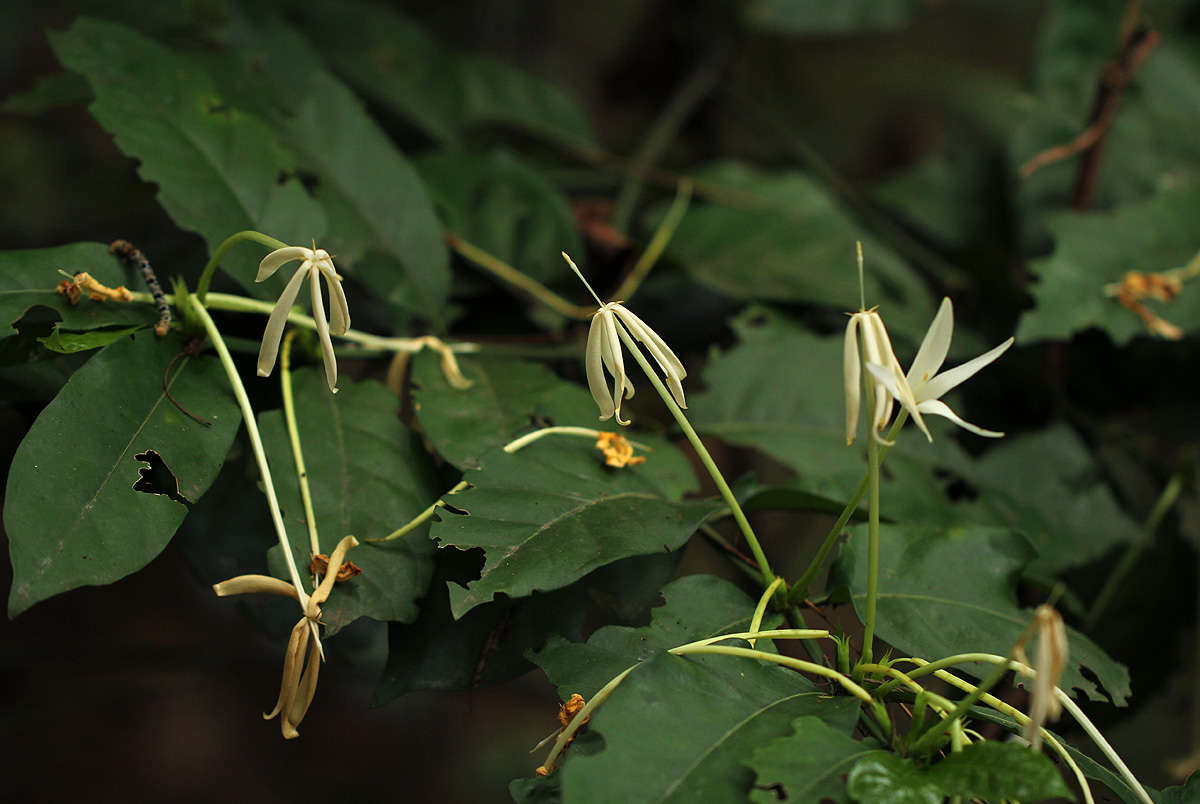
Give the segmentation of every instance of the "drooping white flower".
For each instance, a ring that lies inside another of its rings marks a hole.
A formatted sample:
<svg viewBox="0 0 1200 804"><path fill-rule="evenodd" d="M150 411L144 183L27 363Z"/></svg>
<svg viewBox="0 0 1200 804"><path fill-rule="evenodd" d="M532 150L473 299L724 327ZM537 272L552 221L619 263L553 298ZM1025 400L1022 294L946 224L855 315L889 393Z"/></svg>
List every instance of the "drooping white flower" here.
<svg viewBox="0 0 1200 804"><path fill-rule="evenodd" d="M323 249L290 246L278 249L265 256L261 262L255 281L260 282L270 277L283 265L294 260L302 260L301 265L286 286L271 313L264 334L258 361L257 372L259 376L269 376L274 366L288 314L297 296L305 275L310 279L312 313L321 347L327 380L331 392L336 393L337 366L330 335L343 335L349 329L350 320L346 298L330 255ZM330 289L330 316L327 322L320 285L322 275Z"/></svg>
<svg viewBox="0 0 1200 804"><path fill-rule="evenodd" d="M844 388L846 403L846 444L852 444L856 436L861 394L860 331L862 344L862 351L869 368L877 365L902 378L903 373L895 356L884 324L878 312L871 310L851 314L844 338ZM928 431L906 383L894 383L894 388L876 377L873 386L875 408L870 415L869 425L872 438L879 438L878 434L891 418L894 402L898 400L909 409L919 427L928 435Z"/></svg>
<svg viewBox="0 0 1200 804"><path fill-rule="evenodd" d="M632 337L646 348L664 374L664 380L675 402L682 408L687 408L681 381L687 375L684 366L667 344L643 321L620 302L603 303L597 298L600 308L592 317L586 349L585 366L589 388L599 408L601 422L613 416L620 425L629 425L629 421L621 417L620 407L623 400L634 396L634 386L626 374L618 327L623 326ZM564 259L582 280L582 274L569 256L563 253ZM612 391L608 389L605 374L606 369L613 378Z"/></svg>
<svg viewBox="0 0 1200 804"><path fill-rule="evenodd" d="M907 375L902 374L897 364L872 361L868 355L868 368L875 377L886 386L891 394L901 401L916 420L920 413L941 416L978 435L990 437L1002 437L1004 433L984 429L963 420L948 407L940 398L1002 355L1015 341L1011 337L993 349L963 364L938 374L948 352L953 330L953 310L950 298L944 298L937 314L925 336ZM930 432L922 427L931 442Z"/></svg>

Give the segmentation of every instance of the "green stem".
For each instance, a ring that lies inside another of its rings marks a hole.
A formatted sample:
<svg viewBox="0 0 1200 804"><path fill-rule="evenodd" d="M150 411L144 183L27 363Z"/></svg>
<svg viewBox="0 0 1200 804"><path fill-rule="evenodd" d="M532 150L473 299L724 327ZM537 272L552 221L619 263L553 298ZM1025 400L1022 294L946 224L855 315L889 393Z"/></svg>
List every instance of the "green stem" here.
<svg viewBox="0 0 1200 804"><path fill-rule="evenodd" d="M679 182L675 198L649 243L639 257L631 271L614 292L613 297L620 300L627 300L631 298L654 266L670 241L687 211L692 193L692 182L683 177Z"/></svg>
<svg viewBox="0 0 1200 804"><path fill-rule="evenodd" d="M1178 498L1182 490L1184 480L1182 472L1176 472L1170 478L1146 519L1137 537L1130 543L1098 594L1085 620L1084 630L1091 633L1105 614L1114 596L1123 585L1144 551L1149 545L1163 519Z"/></svg>
<svg viewBox="0 0 1200 804"><path fill-rule="evenodd" d="M911 744L911 753L919 755L927 753L932 750L934 744L946 727L961 719L977 701L1008 674L1010 667L1006 663L996 667L993 672L986 677L983 682L957 703L954 709L943 722L929 729Z"/></svg>
<svg viewBox="0 0 1200 804"><path fill-rule="evenodd" d="M670 411L699 458L731 512L749 547L760 569L764 586L772 583L775 576L753 530L736 498L694 429L635 342L619 321L616 328L621 339L635 358Z"/></svg>
<svg viewBox="0 0 1200 804"><path fill-rule="evenodd" d="M586 723L592 712L608 698L630 673L639 667L639 663L627 668L604 685L585 705L574 717L558 736L551 751L542 767L548 772L553 770L557 762L558 758L580 728Z"/></svg>
<svg viewBox="0 0 1200 804"><path fill-rule="evenodd" d="M259 232L251 230L243 230L232 235L219 245L204 267L196 288L196 294L202 304L207 303L208 290L217 266L231 248L242 241L250 241L257 242L272 249L285 248L287 244L274 238Z"/></svg>
<svg viewBox="0 0 1200 804"><path fill-rule="evenodd" d="M196 294L189 297L193 310L202 322L209 337L212 341L240 408L255 458L262 477L269 510L291 579L296 591L302 612L307 613L308 596L303 587L287 536L263 444L258 430L254 413L237 369L217 327Z"/></svg>
<svg viewBox="0 0 1200 804"><path fill-rule="evenodd" d="M629 172L617 196L611 221L615 230L628 234L646 173L660 158L701 100L709 94L719 77L724 59L723 50L704 60L673 95L652 125L647 135L631 160Z"/></svg>
<svg viewBox="0 0 1200 804"><path fill-rule="evenodd" d="M783 578L776 578L764 591L759 600L754 611L749 630L752 634L760 629L762 620L771 598L783 583ZM749 643L752 648L754 648L756 640L750 637Z"/></svg>
<svg viewBox="0 0 1200 804"><path fill-rule="evenodd" d="M802 576L791 589L788 595L789 603L807 598L811 586L850 519L867 491L869 480L869 470L862 479ZM907 418L907 411L901 410L886 437L887 441L892 442ZM891 447L882 444L879 450L879 461L881 465Z"/></svg>
<svg viewBox="0 0 1200 804"><path fill-rule="evenodd" d="M311 495L303 455L295 412L294 397L290 369L290 359L291 349L297 330L290 330L284 338L279 357L280 367L281 392L286 426L293 455L310 541L311 552L314 556L321 553ZM314 590L319 586L320 576L314 572ZM338 568L333 568L335 574Z"/></svg>
<svg viewBox="0 0 1200 804"><path fill-rule="evenodd" d="M669 652L676 655L686 655L701 654L724 655L756 659L780 665L803 672L832 679L861 701L872 705L876 704L869 693L852 679L833 669L816 663L778 654L730 646L712 645L686 645L671 649Z"/></svg>
<svg viewBox="0 0 1200 804"><path fill-rule="evenodd" d="M594 311L590 306L573 304L545 286L497 257L451 233L446 233L444 237L450 248L473 264L484 269L503 281L523 291L544 305L566 317L577 320L587 320Z"/></svg>
<svg viewBox="0 0 1200 804"><path fill-rule="evenodd" d="M427 336L410 338L379 336L351 329L343 335L333 337L360 344L367 348L381 351L415 353L426 347L429 342ZM208 294L206 305L209 309L270 315L276 303L241 296L213 292ZM317 329L315 321L310 316L293 310L288 316L287 322L313 331ZM458 354L472 354L481 351L478 343L460 342L447 345L451 352ZM141 303L153 303L153 297L147 293L133 292L130 301ZM176 301L174 295L166 294L164 299L173 306Z"/></svg>
<svg viewBox="0 0 1200 804"><path fill-rule="evenodd" d="M880 465L881 464L879 436L873 419L875 406L875 383L866 381L866 408L868 412L868 506L869 510L866 607L862 653L860 661L871 662L873 658L873 643L876 620L878 589L879 553ZM864 350L862 364L863 373L868 374Z"/></svg>

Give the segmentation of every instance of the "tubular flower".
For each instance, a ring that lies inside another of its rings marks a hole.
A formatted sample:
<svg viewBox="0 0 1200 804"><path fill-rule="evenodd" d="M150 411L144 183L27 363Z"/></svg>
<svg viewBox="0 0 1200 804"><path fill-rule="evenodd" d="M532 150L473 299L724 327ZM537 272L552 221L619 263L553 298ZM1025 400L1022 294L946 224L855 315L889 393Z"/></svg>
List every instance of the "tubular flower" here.
<svg viewBox="0 0 1200 804"><path fill-rule="evenodd" d="M902 374L897 364L877 364L868 357L868 368L875 377L887 387L890 393L900 399L917 421L919 413L941 416L978 435L990 437L1002 437L1004 433L984 429L963 420L948 407L940 398L1002 355L1015 341L1011 337L993 349L961 365L942 373L938 373L946 357L953 332L953 312L950 298L944 298L937 314L925 336L907 375ZM932 441L929 431L922 426L924 433ZM910 405L906 397L916 403Z"/></svg>
<svg viewBox="0 0 1200 804"><path fill-rule="evenodd" d="M878 366L889 374L903 378L903 373L895 356L883 321L875 309L851 314L844 339L844 387L846 402L846 444L852 444L856 436L861 394L861 368L859 331L861 330L862 351L869 369ZM928 431L908 385L904 382L889 384L877 376L873 383L875 410L871 412L870 429L872 438L879 438L878 433L891 418L894 401L899 400L908 409L920 428L928 435Z"/></svg>
<svg viewBox="0 0 1200 804"><path fill-rule="evenodd" d="M645 347L663 372L665 382L675 402L681 408L687 408L681 381L687 375L684 366L667 344L641 319L623 306L622 301L600 303L600 308L592 317L586 349L585 364L589 389L600 410L600 421L614 416L619 424L627 426L630 422L621 417L620 407L623 399L634 396L634 388L625 371L618 326L623 326L634 339ZM582 274L569 256L563 253L563 257L582 280ZM614 377L611 394L606 386L605 369Z"/></svg>
<svg viewBox="0 0 1200 804"><path fill-rule="evenodd" d="M290 246L271 251L261 262L255 281L260 282L270 277L283 265L294 260L302 260L301 265L284 289L270 315L264 334L258 361L257 372L259 376L269 376L274 366L288 314L298 294L305 275L309 275L313 317L321 346L327 381L331 392L336 393L337 367L330 335L344 335L351 325L346 298L330 255L323 249ZM322 275L331 291L330 318L326 319L320 281Z"/></svg>
<svg viewBox="0 0 1200 804"><path fill-rule="evenodd" d="M1055 692L1056 687L1066 666L1069 653L1066 629L1060 614L1050 605L1042 604L1035 611L1034 619L1015 647L1013 652L1023 664L1031 665L1036 672L1030 710L1030 719L1026 726L1025 736L1036 750L1041 744L1040 728L1047 720L1056 721L1061 713L1061 705ZM1034 661L1030 663L1025 653L1024 644L1033 631L1038 638Z"/></svg>
<svg viewBox="0 0 1200 804"><path fill-rule="evenodd" d="M220 597L249 593L265 593L291 597L302 603L305 612L292 629L286 651L279 694L274 709L263 717L268 720L280 715L281 733L286 740L300 736L297 727L305 716L314 697L323 653L318 630L321 613L320 605L326 602L339 574L327 573L313 593L304 600L293 584L270 576L260 575L248 575L238 576L213 586L214 592ZM350 548L358 545L358 541L351 535L340 540L329 560L330 565L341 566Z"/></svg>

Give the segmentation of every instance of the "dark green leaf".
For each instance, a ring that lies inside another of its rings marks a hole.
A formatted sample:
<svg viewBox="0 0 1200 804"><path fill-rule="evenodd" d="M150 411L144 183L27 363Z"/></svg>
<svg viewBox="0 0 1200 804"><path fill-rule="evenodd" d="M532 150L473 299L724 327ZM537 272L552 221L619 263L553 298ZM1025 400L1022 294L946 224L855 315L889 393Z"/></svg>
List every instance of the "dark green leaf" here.
<svg viewBox="0 0 1200 804"><path fill-rule="evenodd" d="M1200 211L1200 182L1186 182L1165 188L1145 202L1128 204L1113 212L1063 212L1050 217L1046 223L1056 242L1053 254L1028 264L1037 281L1031 286L1037 306L1022 315L1016 335L1021 343L1045 339L1065 339L1092 326L1103 329L1119 345L1149 331L1141 319L1105 290L1108 285L1120 282L1128 271L1164 272L1183 266L1195 256L1200 245L1193 224ZM1187 282L1178 297L1170 303L1144 302L1154 313L1185 330L1200 328L1200 289Z"/></svg>
<svg viewBox="0 0 1200 804"><path fill-rule="evenodd" d="M513 780L509 786L509 792L514 804L561 804L561 774L552 774L544 777L521 778Z"/></svg>
<svg viewBox="0 0 1200 804"><path fill-rule="evenodd" d="M85 330L103 327L150 323L157 317L150 305L92 301L85 297L76 305L70 305L65 297L55 292L55 287L65 278L57 272L62 270L71 275L83 270L108 286L122 285L123 277L119 260L110 254L104 244L83 242L52 248L0 252L0 336L17 330L13 326L29 308L38 305L54 310L64 327L71 330Z"/></svg>
<svg viewBox="0 0 1200 804"><path fill-rule="evenodd" d="M908 23L918 3L914 0L853 0L831 3L812 3L805 0L751 0L743 4L743 13L747 24L754 28L771 33L804 36L814 36L888 30L901 27Z"/></svg>
<svg viewBox="0 0 1200 804"><path fill-rule="evenodd" d="M362 574L338 586L323 609L322 620L332 634L364 615L382 621L412 621L418 616L416 601L425 594L434 565L427 527L418 528L400 539L376 545L363 540L384 537L426 508L441 493L417 438L398 419L399 400L379 383L340 380L341 392L331 396L321 371L306 369L294 373L296 415L322 551L326 556L345 535L354 535L362 542L347 558L362 569ZM312 553L293 458L281 410L260 414L260 427L296 562L306 578ZM272 548L272 571L286 578L280 547Z"/></svg>
<svg viewBox="0 0 1200 804"><path fill-rule="evenodd" d="M747 764L757 773L756 788L749 799L756 804L771 804L780 800L781 793L789 802L830 801L836 804L849 804L843 778L863 755L878 753L878 745L873 741L853 740L847 733L850 728L841 728L817 717L807 716L795 719L792 726L795 733L763 743L755 750Z"/></svg>
<svg viewBox="0 0 1200 804"><path fill-rule="evenodd" d="M26 90L9 95L0 105L0 112L30 116L36 116L56 108L84 103L92 99L90 88L80 75L68 72L58 72L40 76L32 87Z"/></svg>
<svg viewBox="0 0 1200 804"><path fill-rule="evenodd" d="M712 200L691 207L668 246L668 254L679 260L698 281L732 298L804 302L845 310L857 307L859 296L858 276L855 266L855 240L863 240L866 263L865 277L867 302L881 305L891 330L918 339L934 316L930 295L914 271L883 244L864 237L859 226L814 182L799 172L761 171L741 163L723 161L692 172L693 178Z"/></svg>
<svg viewBox="0 0 1200 804"><path fill-rule="evenodd" d="M63 354L70 354L104 347L117 340L130 335L139 330L142 326L135 326L127 328L111 329L98 329L85 332L72 332L56 327L49 336L37 339L48 349Z"/></svg>
<svg viewBox="0 0 1200 804"><path fill-rule="evenodd" d="M89 110L114 137L122 152L140 161L139 175L159 185L158 200L179 226L202 235L211 253L226 237L244 229L258 229L289 243L305 243L325 233L325 214L296 180L280 181L280 176L294 173L296 157L281 146L270 128L254 114L230 107L207 74L183 53L170 50L123 26L81 17L67 32L50 34L52 46L65 67L85 76L97 97ZM281 276L259 286L252 282L262 251L247 247L233 250L223 262L224 268L255 295L276 296L287 278Z"/></svg>
<svg viewBox="0 0 1200 804"><path fill-rule="evenodd" d="M433 139L446 144L457 140L470 129L488 125L499 125L523 130L544 138L572 145L588 145L594 142L591 126L581 106L557 86L494 59L456 51L442 45L404 17L378 5L362 3L327 2L308 5L307 30L319 31L323 54L366 95L403 115Z"/></svg>
<svg viewBox="0 0 1200 804"><path fill-rule="evenodd" d="M859 804L939 804L944 800L940 789L927 778L927 774L913 761L885 751L877 751L860 758L847 777L846 792Z"/></svg>
<svg viewBox="0 0 1200 804"><path fill-rule="evenodd" d="M438 151L418 161L417 166L442 214L446 227L456 235L496 256L534 278L550 283L567 278L560 252L578 255L585 253L576 222L566 197L540 173L507 151L493 151L483 155L453 151Z"/></svg>
<svg viewBox="0 0 1200 804"><path fill-rule="evenodd" d="M187 505L160 494L133 491L143 464L133 457L150 449L162 456L184 499L195 502L213 481L224 461L240 419L218 362L210 358L178 360L169 381L172 395L194 413L213 422L207 429L189 418L167 400L163 382L164 369L182 346L172 337L159 340L146 334L133 340L123 339L104 348L79 370L40 415L18 449L9 473L4 515L14 573L8 613L13 617L41 600L79 586L109 584L147 565L165 546L187 513Z"/></svg>
<svg viewBox="0 0 1200 804"><path fill-rule="evenodd" d="M975 526L952 528L921 526L881 526L877 636L905 654L931 660L963 652L986 652L1007 656L1033 615L1016 605L1015 579L1035 553L1023 536L1007 529ZM1081 634L1069 628L1070 658L1059 685L1065 690L1080 689L1092 700L1106 700L1101 686L1117 706L1124 706L1130 693L1128 671ZM851 589L856 610L863 616L866 581L866 529L858 527L838 558L835 573ZM967 672L982 676L990 670L966 665ZM1084 666L1099 680L1098 685L1080 672Z"/></svg>
<svg viewBox="0 0 1200 804"><path fill-rule="evenodd" d="M319 180L318 196L330 213L329 247L352 261L370 249L398 262L403 278L403 288L381 287L380 293L396 299L408 298L407 306L440 325L450 283L448 255L442 240L441 229L420 177L380 127L367 114L361 103L345 86L324 72L309 74L305 100L281 130L287 142L299 152L303 165L316 173Z"/></svg>
<svg viewBox="0 0 1200 804"><path fill-rule="evenodd" d="M462 515L451 515L434 524L431 533L444 546L484 548L487 556L480 578L465 589L451 586L452 608L456 618L499 593L521 598L537 590L548 591L566 586L599 567L622 558L675 550L682 546L701 523L723 507L715 501L674 501L672 478L662 479L654 466L657 452L645 464L617 469L605 466L601 455L588 440L566 436L550 436L510 455L499 448L483 456L483 468L464 475L472 487L447 499Z"/></svg>
<svg viewBox="0 0 1200 804"><path fill-rule="evenodd" d="M1174 786L1150 793L1156 804L1194 804L1200 800L1200 773L1194 772L1183 785Z"/></svg>
<svg viewBox="0 0 1200 804"><path fill-rule="evenodd" d="M1014 800L1034 802L1057 797L1071 798L1071 793L1054 764L1046 756L1020 743L987 741L972 744L936 763L927 773L927 778L947 796L959 796L987 801Z"/></svg>

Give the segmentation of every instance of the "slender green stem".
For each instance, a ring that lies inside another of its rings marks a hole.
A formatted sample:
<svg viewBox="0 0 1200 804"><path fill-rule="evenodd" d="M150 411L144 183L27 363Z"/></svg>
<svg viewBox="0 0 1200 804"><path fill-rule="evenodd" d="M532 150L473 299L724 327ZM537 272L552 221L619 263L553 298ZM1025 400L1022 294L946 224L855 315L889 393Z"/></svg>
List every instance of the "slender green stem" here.
<svg viewBox="0 0 1200 804"><path fill-rule="evenodd" d="M788 667L803 672L832 679L861 701L872 705L876 702L871 698L870 694L852 679L833 669L822 665L788 656L732 646L710 645L689 645L672 648L669 652L676 655L688 655L701 654L724 655L756 659Z"/></svg>
<svg viewBox="0 0 1200 804"><path fill-rule="evenodd" d="M965 697L958 701L954 709L946 718L949 723L944 722L936 727L929 729L911 745L911 753L919 755L929 752L933 748L934 744L941 735L946 725L951 725L962 718L979 699L1004 678L1011 670L1006 662L998 666L977 686Z"/></svg>
<svg viewBox="0 0 1200 804"><path fill-rule="evenodd" d="M279 357L280 367L281 392L286 426L293 455L310 541L310 548L313 555L321 554L315 517L295 412L294 396L290 370L291 347L297 331L293 329L288 332L283 341ZM319 586L320 576L314 572L314 590ZM332 568L335 573L338 568Z"/></svg>
<svg viewBox="0 0 1200 804"><path fill-rule="evenodd" d="M1115 594L1121 589L1143 552L1149 545L1163 519L1177 500L1182 490L1184 480L1182 472L1176 472L1170 478L1146 519L1137 537L1130 543L1098 594L1085 620L1085 631L1092 632L1107 611Z"/></svg>
<svg viewBox="0 0 1200 804"><path fill-rule="evenodd" d="M445 240L452 250L472 263L507 283L525 292L539 302L567 318L582 320L588 319L594 311L589 305L577 305L568 301L536 280L513 267L499 258L451 233L446 233Z"/></svg>
<svg viewBox="0 0 1200 804"><path fill-rule="evenodd" d="M333 337L360 344L367 348L380 351L414 353L430 345L429 335L411 338L379 336L351 329L343 335ZM208 294L206 305L209 309L270 315L276 303L236 295L213 292ZM293 310L288 316L287 322L316 332L316 323L310 316ZM451 352L457 354L472 354L481 351L478 343L459 342L445 345ZM153 297L147 293L133 292L130 301L141 303L154 303ZM174 295L166 294L164 299L173 306L176 301Z"/></svg>
<svg viewBox="0 0 1200 804"><path fill-rule="evenodd" d="M829 638L829 632L825 629L799 629L793 628L764 630L753 627L746 631L719 635L699 640L670 649L676 651L711 645L729 639L745 639L753 645L754 639L789 639L808 640Z"/></svg>
<svg viewBox="0 0 1200 804"><path fill-rule="evenodd" d="M612 225L620 232L628 233L647 172L660 158L699 103L709 94L720 75L726 49L721 49L705 59L676 91L657 117L631 161L630 170L617 196L612 217Z"/></svg>
<svg viewBox="0 0 1200 804"><path fill-rule="evenodd" d="M873 643L876 620L879 562L880 454L879 438L873 418L875 406L875 383L866 381L866 406L869 421L868 434L868 545L866 607L862 653L860 661L870 662L873 658ZM868 375L864 348L862 370Z"/></svg>
<svg viewBox="0 0 1200 804"><path fill-rule="evenodd" d="M192 295L190 299L193 309L202 323L217 352L241 411L253 452L261 474L270 513L290 576L296 591L302 612L307 612L308 596L303 587L286 532L262 441L258 430L254 413L237 369L218 329L205 308L196 295Z"/></svg>
<svg viewBox="0 0 1200 804"><path fill-rule="evenodd" d="M635 358L670 411L712 479L723 499L728 506L759 567L764 585L772 584L775 576L754 532L734 494L694 429L637 345L619 321L616 328L621 339Z"/></svg>
<svg viewBox="0 0 1200 804"><path fill-rule="evenodd" d="M776 578L764 591L757 604L753 615L749 629L751 633L757 632L760 628L763 617L771 598L783 583L783 578ZM750 637L749 642L751 647L754 647L756 640Z"/></svg>
<svg viewBox="0 0 1200 804"><path fill-rule="evenodd" d="M202 304L206 304L208 291L217 266L231 248L242 241L250 241L259 243L272 249L285 248L287 244L274 238L259 232L251 230L243 230L232 235L219 245L206 264L199 279L195 292Z"/></svg>
<svg viewBox="0 0 1200 804"><path fill-rule="evenodd" d="M789 592L788 597L789 603L806 598L811 586L850 519L867 491L869 480L869 470L864 476L821 545L807 569ZM892 442L907 418L907 411L901 410L886 437L887 441ZM885 444L879 447L879 460L880 466L891 448Z"/></svg>
<svg viewBox="0 0 1200 804"><path fill-rule="evenodd" d="M548 772L554 769L561 754L569 744L578 730L585 724L594 710L605 701L626 678L631 673L642 664L638 663L627 668L604 685L585 705L574 717L558 736L545 763L539 770Z"/></svg>
<svg viewBox="0 0 1200 804"><path fill-rule="evenodd" d="M626 301L631 298L654 266L670 241L687 211L692 193L692 182L684 177L679 183L674 201L645 249L640 255L629 275L625 278L614 293L613 298Z"/></svg>

